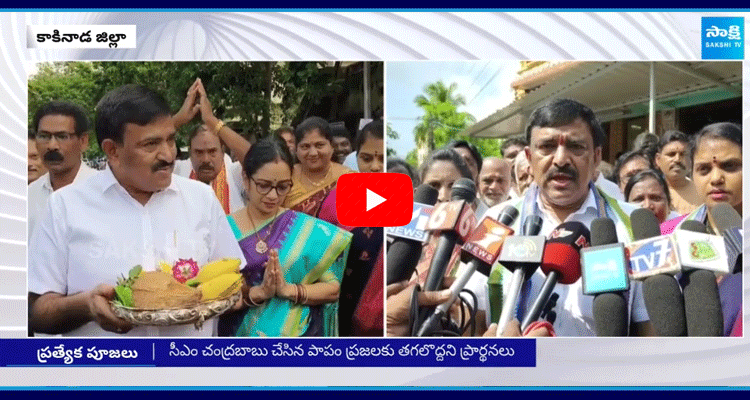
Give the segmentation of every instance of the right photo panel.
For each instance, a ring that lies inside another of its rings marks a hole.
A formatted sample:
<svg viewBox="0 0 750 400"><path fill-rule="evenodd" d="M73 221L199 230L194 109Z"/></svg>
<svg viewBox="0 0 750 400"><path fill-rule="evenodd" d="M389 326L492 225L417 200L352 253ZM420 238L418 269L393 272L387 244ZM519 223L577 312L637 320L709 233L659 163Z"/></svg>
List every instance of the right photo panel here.
<svg viewBox="0 0 750 400"><path fill-rule="evenodd" d="M386 62L387 171L410 175L414 188L414 209L409 226L386 228L386 336L501 337L665 336L674 337L742 336L742 62L615 62L486 60L449 62Z"/></svg>

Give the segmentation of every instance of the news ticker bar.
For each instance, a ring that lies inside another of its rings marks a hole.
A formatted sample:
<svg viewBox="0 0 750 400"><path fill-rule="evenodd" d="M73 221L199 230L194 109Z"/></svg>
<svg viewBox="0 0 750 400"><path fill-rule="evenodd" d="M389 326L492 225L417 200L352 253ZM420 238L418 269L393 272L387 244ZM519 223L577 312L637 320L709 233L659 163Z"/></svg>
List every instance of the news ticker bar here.
<svg viewBox="0 0 750 400"><path fill-rule="evenodd" d="M215 367L219 366L252 367L318 367L536 367L536 341L532 339L408 339L386 338L359 339L323 338L295 339L278 338L145 339L92 339L32 338L26 339L5 339L0 353L0 365L10 367L78 366L141 367Z"/></svg>

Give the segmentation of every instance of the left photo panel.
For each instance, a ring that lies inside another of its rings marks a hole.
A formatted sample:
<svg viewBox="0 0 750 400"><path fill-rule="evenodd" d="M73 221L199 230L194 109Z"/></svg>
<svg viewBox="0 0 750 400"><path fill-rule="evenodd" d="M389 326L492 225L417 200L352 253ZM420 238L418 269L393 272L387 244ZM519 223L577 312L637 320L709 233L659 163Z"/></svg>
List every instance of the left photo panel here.
<svg viewBox="0 0 750 400"><path fill-rule="evenodd" d="M38 336L298 337L383 336L383 228L345 226L337 219L336 187L339 176L357 172L383 172L385 150L383 132L383 62L57 62L34 64L28 78L28 218L5 218L18 225L16 238L0 241L0 246L13 246L7 258L15 263L1 268L15 321L7 336ZM26 189L17 173L1 195L24 212Z"/></svg>

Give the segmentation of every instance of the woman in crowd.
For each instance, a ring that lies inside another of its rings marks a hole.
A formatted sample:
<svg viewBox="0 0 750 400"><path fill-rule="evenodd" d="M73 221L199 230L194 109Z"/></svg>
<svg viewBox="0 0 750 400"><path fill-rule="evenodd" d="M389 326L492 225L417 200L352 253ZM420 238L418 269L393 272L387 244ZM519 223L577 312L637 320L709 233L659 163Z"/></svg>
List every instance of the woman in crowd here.
<svg viewBox="0 0 750 400"><path fill-rule="evenodd" d="M293 187L291 156L285 144L275 138L267 138L256 143L247 154L243 164L244 174L243 178L248 200L247 207L227 217L248 263L242 271L246 284L243 290L243 301L248 308L222 319L220 334L242 336L338 336L338 300L341 281L351 239L350 233L317 219L281 206Z"/></svg>
<svg viewBox="0 0 750 400"><path fill-rule="evenodd" d="M427 184L438 190L438 203L451 201L451 189L454 182L461 178L468 178L473 180L472 172L461 157L455 150L443 148L435 151L429 155L420 167L420 179L423 184Z"/></svg>
<svg viewBox="0 0 750 400"><path fill-rule="evenodd" d="M638 172L630 178L625 187L624 194L628 202L640 205L640 207L650 209L657 217L660 223L672 218L680 216L679 214L671 210L671 200L666 181L661 172L657 170L647 169Z"/></svg>
<svg viewBox="0 0 750 400"><path fill-rule="evenodd" d="M340 336L383 336L383 271L382 266L383 250L383 227L348 227L340 225L335 213L336 189L333 189L324 201L318 216L325 221L332 223L350 231L353 235L351 247L345 269L344 277L341 283L341 301L339 307ZM383 172L384 143L383 138L383 124L380 119L369 123L357 134L354 143L359 173L378 173Z"/></svg>
<svg viewBox="0 0 750 400"><path fill-rule="evenodd" d="M386 166L387 172L392 173L400 173L408 175L411 178L414 188L418 187L421 183L418 176L417 172L414 167L402 159L395 157L390 157L387 159Z"/></svg>
<svg viewBox="0 0 750 400"><path fill-rule="evenodd" d="M318 216L324 201L330 192L335 188L338 178L345 173L353 172L347 168L330 160L333 153L331 130L328 123L320 117L310 117L303 121L295 130L297 164L293 167L292 180L294 184L283 205L293 210L302 212L312 216Z"/></svg>
<svg viewBox="0 0 750 400"><path fill-rule="evenodd" d="M728 203L742 216L742 130L740 125L723 122L709 125L700 130L692 139L689 152L693 170L692 178L698 192L703 199L704 204L691 213L662 223L662 233L670 233L687 220L696 220L705 224L709 233L717 234L718 230L711 214L713 207L720 203ZM725 336L742 336L741 312L742 308L742 278L741 273L722 275L718 280L724 323Z"/></svg>

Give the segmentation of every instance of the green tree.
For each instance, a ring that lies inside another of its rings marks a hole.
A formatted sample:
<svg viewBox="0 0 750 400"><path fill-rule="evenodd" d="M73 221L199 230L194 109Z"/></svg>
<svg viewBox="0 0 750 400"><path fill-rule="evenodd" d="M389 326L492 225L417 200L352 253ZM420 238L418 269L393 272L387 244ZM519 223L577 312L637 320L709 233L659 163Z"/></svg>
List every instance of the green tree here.
<svg viewBox="0 0 750 400"><path fill-rule="evenodd" d="M283 125L295 125L309 115L318 115L326 119L341 118L340 114L353 112L340 104L347 104L348 96L355 96L357 91L348 86L353 68L346 69L337 63L331 65L319 62L73 62L41 63L38 73L30 78L28 84L29 124L40 106L52 100L64 100L77 103L84 108L93 124L95 104L109 91L125 84L141 84L155 90L164 96L174 112L180 108L188 89L197 77L202 80L216 115L249 139L263 137L276 127ZM83 155L88 159L103 156L96 143L95 133L92 125L89 149ZM199 123L197 118L178 132L178 145L185 148L189 131ZM382 65L376 72L382 74ZM361 116L355 115L351 118L357 120ZM323 106L333 104L328 110Z"/></svg>
<svg viewBox="0 0 750 400"><path fill-rule="evenodd" d="M454 139L467 141L475 145L484 157L500 155L500 148L497 139L480 139L458 135L474 123L475 119L470 113L458 111L458 107L466 104L463 96L457 93L459 87L455 82L447 86L441 80L425 86L424 90L425 94L418 95L414 100L417 105L425 111L420 119L420 123L414 128L415 140L418 146L426 146L429 152L446 145L450 141Z"/></svg>

